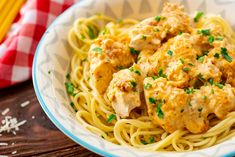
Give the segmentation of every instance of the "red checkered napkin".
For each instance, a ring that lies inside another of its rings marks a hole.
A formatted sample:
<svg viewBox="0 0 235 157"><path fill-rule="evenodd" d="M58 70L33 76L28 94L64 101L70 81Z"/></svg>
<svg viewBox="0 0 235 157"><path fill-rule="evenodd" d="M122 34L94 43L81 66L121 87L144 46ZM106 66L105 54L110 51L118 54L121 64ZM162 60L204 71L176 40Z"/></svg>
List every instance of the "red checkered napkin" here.
<svg viewBox="0 0 235 157"><path fill-rule="evenodd" d="M46 29L55 18L66 9L78 0L28 0L20 11L18 19L12 26L10 31L3 42L0 45L0 88L4 88L23 81L27 80L31 78L31 73L33 59L36 48L42 36Z"/></svg>

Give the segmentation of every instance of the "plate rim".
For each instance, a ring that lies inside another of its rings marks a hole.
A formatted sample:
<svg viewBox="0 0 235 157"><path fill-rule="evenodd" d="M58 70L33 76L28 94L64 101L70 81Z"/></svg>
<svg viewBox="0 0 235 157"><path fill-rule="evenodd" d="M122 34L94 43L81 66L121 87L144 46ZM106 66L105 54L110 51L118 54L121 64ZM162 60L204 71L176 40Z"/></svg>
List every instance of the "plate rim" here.
<svg viewBox="0 0 235 157"><path fill-rule="evenodd" d="M32 68L32 77L33 85L35 93L40 105L47 116L54 125L64 134L72 140L78 144L93 152L102 156L112 157L116 157L117 156L113 154L96 147L84 141L77 136L76 136L62 125L54 116L50 111L47 106L41 95L38 85L38 83L36 75L36 67L38 59L38 55L40 51L42 43L43 43L47 33L48 32L57 24L57 20L58 21L70 11L77 7L78 5L82 5L80 4L87 1L85 0L80 0L68 8L63 12L55 18L45 31L39 42L35 51ZM222 155L225 157L230 157L235 156L235 151ZM205 150L207 149L202 149Z"/></svg>

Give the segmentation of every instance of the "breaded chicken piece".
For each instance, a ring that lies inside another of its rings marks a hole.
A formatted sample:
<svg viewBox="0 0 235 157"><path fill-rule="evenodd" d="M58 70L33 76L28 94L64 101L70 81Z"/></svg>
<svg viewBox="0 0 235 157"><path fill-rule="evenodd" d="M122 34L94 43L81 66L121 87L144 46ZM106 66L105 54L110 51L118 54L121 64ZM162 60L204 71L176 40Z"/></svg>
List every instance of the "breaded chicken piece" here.
<svg viewBox="0 0 235 157"><path fill-rule="evenodd" d="M209 122L208 117L209 114L215 114L219 119L223 119L228 113L235 110L235 89L227 84L224 86L215 82L214 85L203 86L199 89L188 88L182 89L172 86L169 81L164 78L159 78L155 79L150 77L144 79L144 86L146 87L144 90L149 115L153 123L160 125L165 131L171 133L179 129L187 129L193 133L201 133L208 130L209 126Z"/></svg>
<svg viewBox="0 0 235 157"><path fill-rule="evenodd" d="M178 5L169 3L165 3L161 16L152 17L145 20L136 25L136 27L132 30L130 34L131 38L130 44L129 45L135 49L140 51L145 49L152 50L156 50L160 47L162 40L163 40L170 37L176 36L178 33L183 32L189 32L191 31L190 24L190 19L188 15L184 12L184 10L183 6Z"/></svg>
<svg viewBox="0 0 235 157"><path fill-rule="evenodd" d="M99 36L96 40L91 46L88 54L88 58L90 62L90 71L91 79L97 91L101 94L103 94L106 90L109 84L109 83L112 79L112 75L113 73L118 71L120 68L129 67L134 63L134 58L131 54L128 45L129 40L127 39L120 41L120 39L110 35L107 35L103 36Z"/></svg>
<svg viewBox="0 0 235 157"><path fill-rule="evenodd" d="M113 78L106 92L107 96L107 97L111 103L117 115L118 115L123 118L128 117L130 112L135 108L140 106L141 105L140 94L143 90L143 77L141 74L139 66L135 63L133 66L128 69L125 69L120 71L116 73L114 73Z"/></svg>

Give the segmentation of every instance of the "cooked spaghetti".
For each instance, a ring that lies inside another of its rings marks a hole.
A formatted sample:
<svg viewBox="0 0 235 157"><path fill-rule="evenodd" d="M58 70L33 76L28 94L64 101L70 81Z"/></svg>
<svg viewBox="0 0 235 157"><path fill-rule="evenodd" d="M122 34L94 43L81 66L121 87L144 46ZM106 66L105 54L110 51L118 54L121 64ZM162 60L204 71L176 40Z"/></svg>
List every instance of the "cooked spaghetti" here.
<svg viewBox="0 0 235 157"><path fill-rule="evenodd" d="M219 16L211 15L205 15L201 12L196 13L192 19L184 11L183 6L166 3L161 14L141 21L130 19L118 20L99 14L86 18L78 18L75 22L68 35L68 42L75 52L71 61L71 72L67 76L68 80L65 84L71 99L71 105L76 112L77 119L85 128L107 140L117 144L138 148L143 150L160 151L191 151L206 148L224 141L235 135L235 60L235 38L234 33L229 24Z"/></svg>

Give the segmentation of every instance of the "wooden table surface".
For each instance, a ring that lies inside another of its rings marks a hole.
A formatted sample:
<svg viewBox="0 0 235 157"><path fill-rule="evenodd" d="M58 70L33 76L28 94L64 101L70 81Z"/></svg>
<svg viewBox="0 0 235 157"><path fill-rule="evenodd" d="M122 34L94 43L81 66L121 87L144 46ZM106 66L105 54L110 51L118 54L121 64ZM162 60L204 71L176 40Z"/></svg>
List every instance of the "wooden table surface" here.
<svg viewBox="0 0 235 157"><path fill-rule="evenodd" d="M8 146L0 146L0 155L17 156L73 156L86 157L88 156L97 157L99 156L77 144L70 139L57 129L53 123L48 119L41 107L37 99L33 88L32 81L28 81L12 87L0 90L0 123L4 117L1 113L5 108L9 108L10 110L7 115L15 117L20 121L26 119L28 122L21 126L19 132L18 130L17 135L10 133L3 133L0 137L0 142L8 143ZM19 105L29 99L30 104L23 108ZM11 153L17 150L17 153L13 155ZM32 116L36 117L33 120Z"/></svg>

